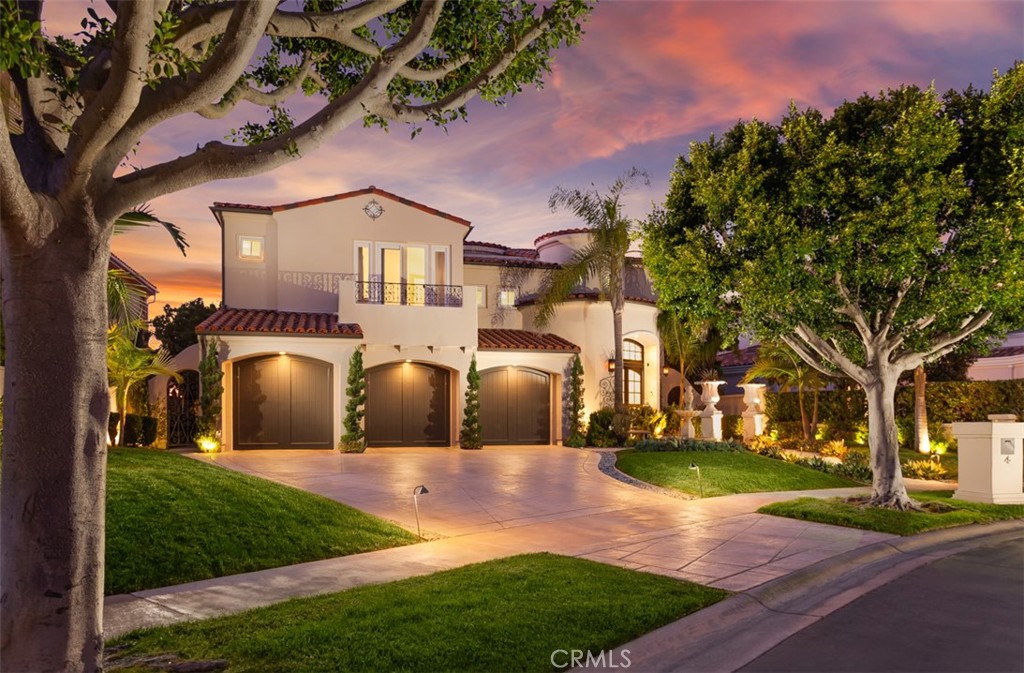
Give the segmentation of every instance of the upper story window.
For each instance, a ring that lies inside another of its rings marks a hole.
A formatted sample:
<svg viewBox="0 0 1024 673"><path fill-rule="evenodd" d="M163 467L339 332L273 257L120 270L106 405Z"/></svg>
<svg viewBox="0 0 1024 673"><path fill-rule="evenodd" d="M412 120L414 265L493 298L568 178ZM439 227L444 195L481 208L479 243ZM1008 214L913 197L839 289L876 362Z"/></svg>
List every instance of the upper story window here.
<svg viewBox="0 0 1024 673"><path fill-rule="evenodd" d="M476 304L478 308L487 308L487 286L476 286Z"/></svg>
<svg viewBox="0 0 1024 673"><path fill-rule="evenodd" d="M511 308L515 307L517 298L518 291L514 288L503 288L498 291L498 303L500 308Z"/></svg>
<svg viewBox="0 0 1024 673"><path fill-rule="evenodd" d="M260 261L264 259L264 237L248 236L239 236L238 243L238 255L240 259Z"/></svg>

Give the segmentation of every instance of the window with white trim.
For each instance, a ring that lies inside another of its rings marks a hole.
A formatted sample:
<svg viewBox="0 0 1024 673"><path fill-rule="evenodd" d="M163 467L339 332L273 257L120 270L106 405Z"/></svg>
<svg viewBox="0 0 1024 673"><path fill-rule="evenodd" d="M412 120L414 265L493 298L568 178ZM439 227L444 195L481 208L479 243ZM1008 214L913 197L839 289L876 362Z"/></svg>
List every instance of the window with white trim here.
<svg viewBox="0 0 1024 673"><path fill-rule="evenodd" d="M476 286L476 304L478 308L487 308L487 286Z"/></svg>
<svg viewBox="0 0 1024 673"><path fill-rule="evenodd" d="M511 308L515 307L518 293L515 288L503 288L498 291L498 303L500 308Z"/></svg>
<svg viewBox="0 0 1024 673"><path fill-rule="evenodd" d="M238 255L240 259L259 261L264 259L264 237L248 236L239 236L238 243Z"/></svg>

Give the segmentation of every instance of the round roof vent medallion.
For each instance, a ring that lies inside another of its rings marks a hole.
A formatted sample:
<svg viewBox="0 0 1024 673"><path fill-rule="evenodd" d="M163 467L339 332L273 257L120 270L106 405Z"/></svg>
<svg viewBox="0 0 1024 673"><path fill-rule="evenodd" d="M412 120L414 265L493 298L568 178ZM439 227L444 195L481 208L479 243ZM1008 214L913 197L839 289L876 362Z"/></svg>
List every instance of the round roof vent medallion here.
<svg viewBox="0 0 1024 673"><path fill-rule="evenodd" d="M373 220L377 219L384 213L384 209L380 203L375 199L373 199L364 206L363 210L366 215Z"/></svg>

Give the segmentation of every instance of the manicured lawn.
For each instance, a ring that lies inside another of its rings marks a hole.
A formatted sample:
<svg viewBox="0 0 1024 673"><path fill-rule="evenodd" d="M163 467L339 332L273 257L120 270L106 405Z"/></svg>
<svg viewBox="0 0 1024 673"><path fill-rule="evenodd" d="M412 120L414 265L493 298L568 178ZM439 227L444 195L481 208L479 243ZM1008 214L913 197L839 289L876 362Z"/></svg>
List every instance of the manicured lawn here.
<svg viewBox="0 0 1024 673"><path fill-rule="evenodd" d="M854 482L818 471L751 453L739 452L639 452L625 451L618 453L617 469L642 481L696 495L700 493L696 470L688 469L692 462L700 467L706 497L739 493L800 490L857 486Z"/></svg>
<svg viewBox="0 0 1024 673"><path fill-rule="evenodd" d="M215 467L175 454L143 449L112 449L108 461L106 565L106 593L110 595L415 543L416 537L397 526L328 499L264 480Z"/></svg>
<svg viewBox="0 0 1024 673"><path fill-rule="evenodd" d="M902 535L911 535L929 530L1008 519L1024 518L1024 505L995 505L975 503L952 499L952 491L912 492L911 497L926 507L936 511L914 512L903 512L862 506L837 498L824 499L803 498L766 505L759 509L760 513Z"/></svg>
<svg viewBox="0 0 1024 673"><path fill-rule="evenodd" d="M187 659L228 659L231 672L256 671L296 672L305 671L551 671L553 650L589 650L597 654L724 598L728 592L652 574L637 572L585 560L546 554L532 554L503 559L381 585L366 586L330 595L295 600L237 615L128 634L115 643L131 645L128 654L174 652Z"/></svg>

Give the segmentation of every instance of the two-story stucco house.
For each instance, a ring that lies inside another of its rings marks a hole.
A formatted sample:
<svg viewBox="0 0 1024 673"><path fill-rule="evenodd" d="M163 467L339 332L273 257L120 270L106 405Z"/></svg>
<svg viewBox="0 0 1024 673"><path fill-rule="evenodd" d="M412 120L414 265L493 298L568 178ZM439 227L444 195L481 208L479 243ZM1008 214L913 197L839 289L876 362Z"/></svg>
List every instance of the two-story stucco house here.
<svg viewBox="0 0 1024 673"><path fill-rule="evenodd" d="M576 352L584 362L587 412L612 402L608 360L613 354L611 311L594 290L583 288L566 303L543 332L534 329L532 295L544 270L564 261L589 235L583 230L555 232L538 238L533 249L513 249L494 244L468 242L469 221L372 187L303 202L272 206L218 203L211 208L222 230L223 307L196 329L202 339L219 339L224 374L222 438L225 449L270 448L333 448L341 435L348 363L355 349L363 349L367 386L365 426L367 446L457 446L468 368L475 354L481 375L481 419L486 444L548 444L562 441L565 373ZM633 265L625 319L627 403L659 405L661 399L661 350L655 327L654 299L642 268Z"/></svg>

